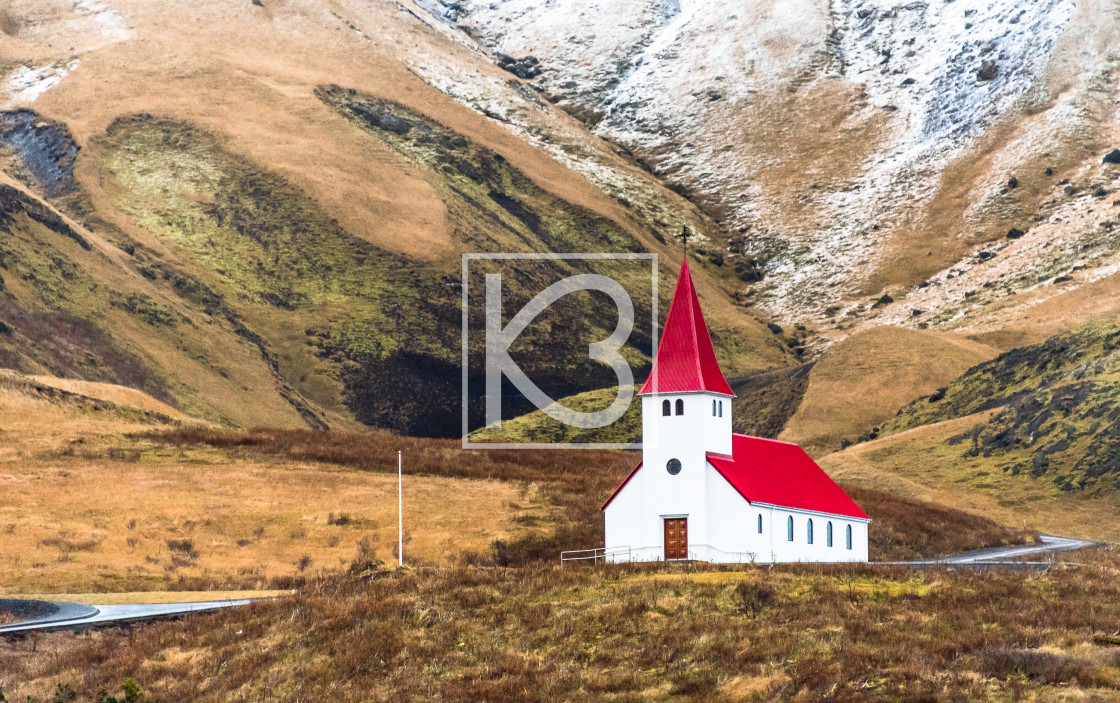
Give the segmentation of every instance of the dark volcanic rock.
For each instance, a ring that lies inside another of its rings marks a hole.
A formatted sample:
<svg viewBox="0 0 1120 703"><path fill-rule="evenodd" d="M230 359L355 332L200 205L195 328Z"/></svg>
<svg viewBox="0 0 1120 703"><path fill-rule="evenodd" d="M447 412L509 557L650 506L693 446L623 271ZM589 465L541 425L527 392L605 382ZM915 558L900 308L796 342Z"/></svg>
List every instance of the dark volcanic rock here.
<svg viewBox="0 0 1120 703"><path fill-rule="evenodd" d="M1006 235L1008 239L1019 239L1025 235L1025 231L1021 230L1017 228L1011 228Z"/></svg>
<svg viewBox="0 0 1120 703"><path fill-rule="evenodd" d="M1011 176L1008 181L1007 186L1012 189L1017 188L1019 184L1018 180L1015 176Z"/></svg>
<svg viewBox="0 0 1120 703"><path fill-rule="evenodd" d="M535 57L530 55L517 59L504 53L498 53L496 56L499 67L512 73L523 79L530 79L539 76L543 71L539 64L539 60Z"/></svg>
<svg viewBox="0 0 1120 703"><path fill-rule="evenodd" d="M977 72L976 76L978 81L986 82L995 79L999 74L999 69L996 63L990 60L983 60Z"/></svg>
<svg viewBox="0 0 1120 703"><path fill-rule="evenodd" d="M1102 162L1109 164L1120 164L1120 149L1114 149L1103 157Z"/></svg>
<svg viewBox="0 0 1120 703"><path fill-rule="evenodd" d="M0 145L15 149L23 168L30 180L43 189L47 196L53 197L73 191L76 186L73 173L73 168L79 149L66 125L42 117L30 109L21 108L16 110L0 111Z"/></svg>

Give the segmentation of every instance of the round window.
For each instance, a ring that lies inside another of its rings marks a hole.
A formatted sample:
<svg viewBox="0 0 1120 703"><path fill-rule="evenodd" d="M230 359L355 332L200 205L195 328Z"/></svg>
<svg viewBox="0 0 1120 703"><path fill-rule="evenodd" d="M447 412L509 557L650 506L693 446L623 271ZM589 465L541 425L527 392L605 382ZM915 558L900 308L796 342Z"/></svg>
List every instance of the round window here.
<svg viewBox="0 0 1120 703"><path fill-rule="evenodd" d="M679 459L673 458L668 461L666 466L667 470L670 475L676 475L680 473L682 465Z"/></svg>

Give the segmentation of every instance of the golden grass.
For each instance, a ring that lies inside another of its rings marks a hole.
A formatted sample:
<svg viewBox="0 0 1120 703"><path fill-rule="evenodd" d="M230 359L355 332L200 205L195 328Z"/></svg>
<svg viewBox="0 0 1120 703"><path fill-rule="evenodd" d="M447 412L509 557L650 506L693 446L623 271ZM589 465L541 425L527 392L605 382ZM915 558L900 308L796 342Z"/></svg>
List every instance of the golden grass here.
<svg viewBox="0 0 1120 703"><path fill-rule="evenodd" d="M75 379L67 379L44 375L22 375L6 369L0 369L0 375L16 378L26 378L40 384L90 398L106 401L121 406L159 414L178 421L199 421L185 413L136 389L109 383L92 382Z"/></svg>
<svg viewBox="0 0 1120 703"><path fill-rule="evenodd" d="M1002 471L995 459L964 456L968 444L948 445L945 440L966 431L987 419L997 410L920 427L881 439L857 445L822 458L819 463L832 477L845 483L888 491L895 494L955 507L1007 525L1030 528L1057 535L1109 541L1120 541L1120 497L1114 495L1086 495L1063 493L1050 481L1032 479L1024 473L1016 476Z"/></svg>
<svg viewBox="0 0 1120 703"><path fill-rule="evenodd" d="M260 585L322 567L337 567L354 559L359 541L368 540L376 556L390 562L397 539L397 477L306 463L233 460L217 452L146 452L137 463L115 461L106 455L80 455L3 467L5 503L0 510L0 525L7 529L0 590L151 589L196 579L216 583ZM519 530L512 519L523 512L509 506L533 501L513 485L490 481L419 477L409 477L404 486L406 559L439 561L469 550L485 551L494 539L507 538Z"/></svg>
<svg viewBox="0 0 1120 703"><path fill-rule="evenodd" d="M1114 274L1100 280L1085 284L1063 293L1037 302L1036 297L1050 294L1044 287L998 301L985 311L984 320L969 326L966 331L970 338L1003 351L1039 343L1053 336L1085 325L1111 320L1120 315L1120 274Z"/></svg>
<svg viewBox="0 0 1120 703"><path fill-rule="evenodd" d="M841 439L853 440L894 415L909 402L948 384L969 368L996 355L996 350L954 334L885 326L854 334L831 348L811 370L808 388L797 411L785 426L780 438L802 444L814 457L839 449Z"/></svg>
<svg viewBox="0 0 1120 703"><path fill-rule="evenodd" d="M5 546L0 558L0 592L114 591L198 588L261 588L280 579L303 576L353 560L363 539L369 552L386 561L392 561L397 535L397 481L394 475L290 459L239 458L221 450L156 447L151 443L122 437L122 433L150 429L143 422L0 389L0 538ZM409 476L405 479L406 560L439 561L469 550L486 551L494 540L533 533L529 516L541 514L538 497L520 484L471 479Z"/></svg>
<svg viewBox="0 0 1120 703"><path fill-rule="evenodd" d="M993 701L1115 700L1120 681L1114 629L1120 614L1119 556L1114 550L1090 550L1077 556L1084 566L1040 572L918 571L857 566L717 567L663 564L592 568L544 564L515 569L464 567L428 569L367 580L335 575L314 579L296 596L182 621L85 634L51 633L32 641L0 643L0 683L11 700L49 696L60 682L89 697L100 688L115 690L130 676L155 700L219 701L272 699L314 701L416 700L467 701L740 701Z"/></svg>

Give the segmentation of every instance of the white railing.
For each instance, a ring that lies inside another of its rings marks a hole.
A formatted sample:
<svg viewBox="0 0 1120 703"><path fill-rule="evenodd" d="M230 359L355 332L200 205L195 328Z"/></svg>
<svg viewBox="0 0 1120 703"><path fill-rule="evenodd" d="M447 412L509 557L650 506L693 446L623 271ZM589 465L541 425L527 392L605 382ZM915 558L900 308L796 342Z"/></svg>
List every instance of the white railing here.
<svg viewBox="0 0 1120 703"><path fill-rule="evenodd" d="M732 558L728 560L722 560L718 563L733 563L754 564L757 556L757 552L730 552L705 544L690 544L688 552L690 560L707 561L712 560L698 556L700 552L698 548L703 548L711 552L717 552L721 555Z"/></svg>
<svg viewBox="0 0 1120 703"><path fill-rule="evenodd" d="M592 560L595 564L600 559L605 560L608 556L625 555L625 561L631 561L631 550L629 546L622 547L602 548L579 550L569 550L561 552L561 562Z"/></svg>
<svg viewBox="0 0 1120 703"><path fill-rule="evenodd" d="M632 562L635 552L639 555L642 561L661 561L661 556L652 559L641 558L645 556L663 554L663 548L660 544L635 549L628 546L579 550L570 550L561 552L561 562L580 561L591 561L596 564L600 559L605 560L609 557L617 557L617 561ZM720 559L719 563L755 564L757 552L730 552L705 544L690 544L687 558L673 561L711 561L712 551L726 558Z"/></svg>

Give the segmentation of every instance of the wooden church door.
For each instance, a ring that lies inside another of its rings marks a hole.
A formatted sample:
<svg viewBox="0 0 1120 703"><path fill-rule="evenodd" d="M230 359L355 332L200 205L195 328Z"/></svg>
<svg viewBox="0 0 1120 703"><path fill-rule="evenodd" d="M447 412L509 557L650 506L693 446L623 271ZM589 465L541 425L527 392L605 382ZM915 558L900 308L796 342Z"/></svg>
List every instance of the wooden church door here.
<svg viewBox="0 0 1120 703"><path fill-rule="evenodd" d="M664 518L664 538L665 560L682 559L688 559L687 518Z"/></svg>

